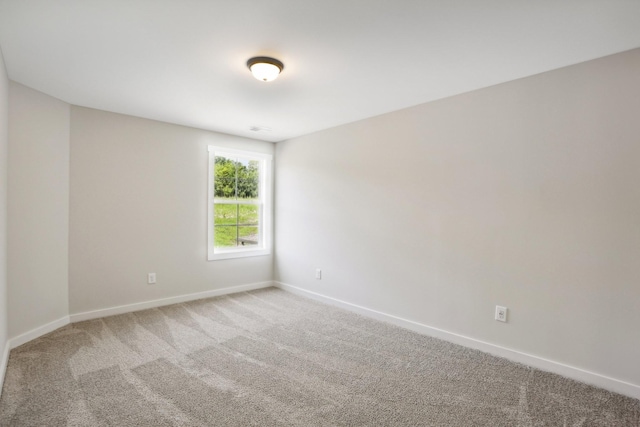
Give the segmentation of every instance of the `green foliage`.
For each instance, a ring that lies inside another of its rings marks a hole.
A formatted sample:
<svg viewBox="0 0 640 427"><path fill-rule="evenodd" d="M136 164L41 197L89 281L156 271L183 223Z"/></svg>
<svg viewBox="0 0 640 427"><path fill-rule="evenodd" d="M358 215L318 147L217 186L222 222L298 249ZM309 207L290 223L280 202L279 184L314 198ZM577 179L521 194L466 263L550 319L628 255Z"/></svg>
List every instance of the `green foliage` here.
<svg viewBox="0 0 640 427"><path fill-rule="evenodd" d="M245 163L232 159L220 156L216 156L214 170L214 197L219 198L228 198L253 199L258 198L259 180L259 162L254 160L249 161Z"/></svg>
<svg viewBox="0 0 640 427"><path fill-rule="evenodd" d="M214 244L215 247L232 247L237 246L236 242L237 234L237 227L233 226L216 226L214 232L215 239Z"/></svg>
<svg viewBox="0 0 640 427"><path fill-rule="evenodd" d="M250 204L232 203L215 203L214 208L214 233L215 239L214 246L219 247L232 247L250 244L253 240L257 243L259 216L259 206ZM241 161L216 155L214 169L214 195L216 199L246 200L257 199L259 195L259 162L254 160L248 161Z"/></svg>
<svg viewBox="0 0 640 427"><path fill-rule="evenodd" d="M214 205L214 225L241 225L245 226L252 225L258 225L259 209L258 205L244 204L223 204L219 203Z"/></svg>
<svg viewBox="0 0 640 427"><path fill-rule="evenodd" d="M214 245L217 247L230 247L241 246L244 238L245 244L248 244L246 240L257 240L259 217L259 206L250 204L223 204L219 203L214 205L214 232L215 240Z"/></svg>
<svg viewBox="0 0 640 427"><path fill-rule="evenodd" d="M217 247L230 247L241 246L244 240L245 246L251 244L251 241L257 243L258 227L256 226L247 227L243 226L238 227L234 226L216 226L214 231L215 237L215 241L214 245Z"/></svg>

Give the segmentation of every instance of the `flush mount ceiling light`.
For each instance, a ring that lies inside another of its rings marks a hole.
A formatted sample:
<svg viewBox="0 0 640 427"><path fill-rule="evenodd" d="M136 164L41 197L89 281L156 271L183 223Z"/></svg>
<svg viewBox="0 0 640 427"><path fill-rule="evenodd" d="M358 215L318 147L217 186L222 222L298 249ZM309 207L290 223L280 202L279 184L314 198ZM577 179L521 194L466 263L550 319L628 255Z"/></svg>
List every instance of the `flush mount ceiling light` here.
<svg viewBox="0 0 640 427"><path fill-rule="evenodd" d="M256 79L267 82L276 79L284 67L283 63L276 59L268 57L254 57L247 60L247 65Z"/></svg>

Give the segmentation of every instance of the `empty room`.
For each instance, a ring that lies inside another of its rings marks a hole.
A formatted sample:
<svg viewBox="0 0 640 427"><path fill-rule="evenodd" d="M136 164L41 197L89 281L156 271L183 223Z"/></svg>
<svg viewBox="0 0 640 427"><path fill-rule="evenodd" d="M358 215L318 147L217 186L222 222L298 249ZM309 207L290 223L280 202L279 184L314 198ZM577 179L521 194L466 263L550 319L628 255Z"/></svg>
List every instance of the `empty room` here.
<svg viewBox="0 0 640 427"><path fill-rule="evenodd" d="M0 0L0 426L640 426L640 2L636 0L394 0L126 0Z"/></svg>

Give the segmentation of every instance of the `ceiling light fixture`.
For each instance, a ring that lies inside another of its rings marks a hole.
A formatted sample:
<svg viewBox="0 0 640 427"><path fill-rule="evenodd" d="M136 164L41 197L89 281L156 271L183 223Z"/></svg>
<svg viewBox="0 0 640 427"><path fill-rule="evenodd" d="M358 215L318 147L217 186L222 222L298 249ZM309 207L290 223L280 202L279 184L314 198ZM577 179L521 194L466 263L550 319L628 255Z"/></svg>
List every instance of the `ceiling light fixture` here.
<svg viewBox="0 0 640 427"><path fill-rule="evenodd" d="M254 57L247 60L247 65L256 79L267 82L270 81L275 80L283 69L284 65L282 62L276 59L268 57Z"/></svg>

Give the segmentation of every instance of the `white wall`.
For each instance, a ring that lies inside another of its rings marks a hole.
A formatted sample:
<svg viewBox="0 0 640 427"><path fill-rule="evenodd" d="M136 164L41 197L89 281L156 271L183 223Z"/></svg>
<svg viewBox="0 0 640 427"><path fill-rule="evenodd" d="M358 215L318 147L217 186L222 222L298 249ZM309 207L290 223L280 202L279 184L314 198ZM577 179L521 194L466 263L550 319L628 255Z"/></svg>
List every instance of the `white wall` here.
<svg viewBox="0 0 640 427"><path fill-rule="evenodd" d="M276 280L354 304L640 385L640 165L640 49L380 116L276 144ZM492 320L496 303L511 309L507 325ZM323 268L323 280L314 280L314 268Z"/></svg>
<svg viewBox="0 0 640 427"><path fill-rule="evenodd" d="M207 261L207 194L208 144L273 153L273 144L139 118L73 106L71 117L70 284L70 313L75 314L94 310L234 286L271 281L273 276L273 255L229 260ZM157 273L157 285L147 285L148 272Z"/></svg>
<svg viewBox="0 0 640 427"><path fill-rule="evenodd" d="M58 320L68 315L69 154L70 106L61 101L17 83L10 82L9 122L8 203L8 278L9 334L12 338L53 321Z"/></svg>
<svg viewBox="0 0 640 427"><path fill-rule="evenodd" d="M1 50L0 52L0 354L4 352L8 339L7 287L7 180L8 176L7 167L8 138L9 94L9 82ZM0 359L0 384L2 384L5 367L4 361Z"/></svg>

